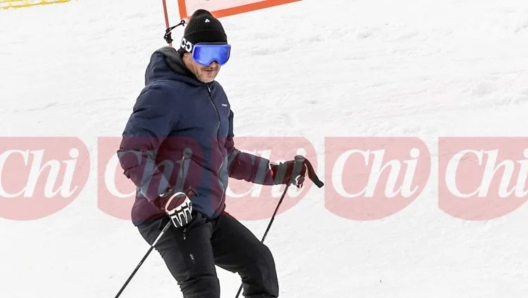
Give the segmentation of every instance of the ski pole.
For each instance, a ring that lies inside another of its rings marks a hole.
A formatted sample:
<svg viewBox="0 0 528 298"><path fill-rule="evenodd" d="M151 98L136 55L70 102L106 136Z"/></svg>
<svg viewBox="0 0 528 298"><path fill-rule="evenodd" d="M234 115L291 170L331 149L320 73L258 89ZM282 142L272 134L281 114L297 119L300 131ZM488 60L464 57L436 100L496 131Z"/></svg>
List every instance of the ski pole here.
<svg viewBox="0 0 528 298"><path fill-rule="evenodd" d="M261 240L261 243L264 243L264 241L268 233L275 218L279 208L288 190L288 189L292 182L297 180L298 179L298 175L292 175L292 179L291 180L286 186L277 205L268 225L268 226ZM293 173L300 173L303 165L304 165L305 159L304 157L297 155L299 156L295 156L295 160L294 165L292 172ZM236 298L238 298L243 288L243 284L241 284L236 295ZM300 183L302 184L302 180Z"/></svg>
<svg viewBox="0 0 528 298"><path fill-rule="evenodd" d="M129 277L118 293L114 298L118 298L131 280L136 273L152 251L157 243L166 231L167 231L171 224L171 221L168 221L168 222L150 247L146 254L144 256L139 263L135 269Z"/></svg>
<svg viewBox="0 0 528 298"><path fill-rule="evenodd" d="M118 298L144 262L155 247L155 246L164 234L169 228L172 224L170 218L158 236L152 244L147 252L141 260L120 290L114 298ZM192 154L192 150L186 148L183 152L182 162L180 168L179 175L177 183L177 189L180 189L180 192L183 188L183 182L186 176L184 168L185 168L185 161L190 158ZM190 191L194 191L191 188ZM161 228L161 223L160 226Z"/></svg>
<svg viewBox="0 0 528 298"><path fill-rule="evenodd" d="M261 238L261 243L263 243L269 231L274 220L276 214L281 204L290 185L291 184L287 184L285 189L277 205L272 217L264 234L262 240ZM236 298L238 298L242 290L243 286L243 284L241 284L237 293Z"/></svg>

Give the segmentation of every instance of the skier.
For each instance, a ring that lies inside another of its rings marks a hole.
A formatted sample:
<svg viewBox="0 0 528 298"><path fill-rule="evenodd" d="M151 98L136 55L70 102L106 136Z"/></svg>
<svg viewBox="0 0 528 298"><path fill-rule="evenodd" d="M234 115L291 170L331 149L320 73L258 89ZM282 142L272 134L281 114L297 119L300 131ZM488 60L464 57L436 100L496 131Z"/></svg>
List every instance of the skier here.
<svg viewBox="0 0 528 298"><path fill-rule="evenodd" d="M231 47L221 23L208 11L200 9L193 14L185 29L178 51L172 47L162 47L153 53L145 75L145 86L139 95L124 129L118 155L123 172L137 187L136 199L132 209L132 220L144 239L151 245L159 234L162 227L171 219L172 225L162 237L156 246L168 269L178 283L185 298L220 298L220 287L214 265L241 275L244 297L279 297L277 274L273 256L268 247L262 243L241 223L225 211L225 193L229 177L263 185L287 184L293 176L300 178L294 185L301 188L306 171L305 165L297 176L293 171L294 161L272 163L267 159L239 151L234 145L233 122L233 112L223 88L215 79L222 66L229 60Z"/></svg>

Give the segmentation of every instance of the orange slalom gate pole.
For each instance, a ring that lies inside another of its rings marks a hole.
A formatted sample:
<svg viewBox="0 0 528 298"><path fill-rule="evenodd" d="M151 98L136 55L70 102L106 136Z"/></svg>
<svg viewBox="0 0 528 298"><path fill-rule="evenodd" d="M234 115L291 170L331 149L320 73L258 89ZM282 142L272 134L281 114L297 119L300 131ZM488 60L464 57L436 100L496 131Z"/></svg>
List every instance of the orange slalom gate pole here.
<svg viewBox="0 0 528 298"><path fill-rule="evenodd" d="M166 0L162 0L163 4L164 15L165 19L166 29L167 31L170 27L170 26L168 14ZM168 45L172 46L172 42Z"/></svg>

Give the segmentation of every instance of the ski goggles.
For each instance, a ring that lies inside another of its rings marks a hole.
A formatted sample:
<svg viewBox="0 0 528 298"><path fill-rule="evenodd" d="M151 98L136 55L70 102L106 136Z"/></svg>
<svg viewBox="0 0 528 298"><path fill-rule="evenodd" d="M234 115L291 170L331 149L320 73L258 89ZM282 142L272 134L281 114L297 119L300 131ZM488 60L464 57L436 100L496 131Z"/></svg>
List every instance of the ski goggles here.
<svg viewBox="0 0 528 298"><path fill-rule="evenodd" d="M223 65L227 63L230 57L231 45L227 44L201 44L199 43L194 45L191 54L194 61L203 66L207 66L216 61L219 65Z"/></svg>

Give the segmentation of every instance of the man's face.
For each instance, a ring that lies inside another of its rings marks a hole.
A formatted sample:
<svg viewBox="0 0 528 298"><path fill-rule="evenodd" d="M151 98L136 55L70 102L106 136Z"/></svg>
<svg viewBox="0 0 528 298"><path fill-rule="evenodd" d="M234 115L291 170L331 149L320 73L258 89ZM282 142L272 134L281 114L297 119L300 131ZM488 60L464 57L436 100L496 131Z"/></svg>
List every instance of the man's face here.
<svg viewBox="0 0 528 298"><path fill-rule="evenodd" d="M218 63L214 62L207 66L203 66L194 61L190 53L184 53L183 60L188 69L203 83L209 83L213 81L216 77L220 71L221 67Z"/></svg>

